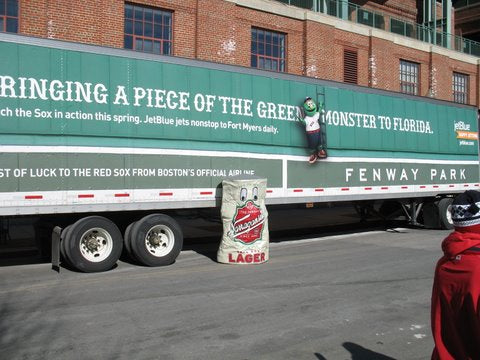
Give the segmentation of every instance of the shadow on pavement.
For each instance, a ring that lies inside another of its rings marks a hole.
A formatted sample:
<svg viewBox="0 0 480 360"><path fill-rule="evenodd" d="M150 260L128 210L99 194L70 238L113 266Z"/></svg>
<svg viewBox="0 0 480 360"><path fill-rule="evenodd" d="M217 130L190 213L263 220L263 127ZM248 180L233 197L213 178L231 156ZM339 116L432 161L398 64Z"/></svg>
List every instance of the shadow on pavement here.
<svg viewBox="0 0 480 360"><path fill-rule="evenodd" d="M365 348L357 344L350 342L346 342L341 345L347 350L351 353L351 360L395 360L397 359L378 353L373 351ZM315 353L316 358L319 360L326 360L328 359L319 353Z"/></svg>
<svg viewBox="0 0 480 360"><path fill-rule="evenodd" d="M378 353L373 351L365 348L357 344L350 342L343 343L343 347L351 353L351 359L354 360L395 360L397 359Z"/></svg>

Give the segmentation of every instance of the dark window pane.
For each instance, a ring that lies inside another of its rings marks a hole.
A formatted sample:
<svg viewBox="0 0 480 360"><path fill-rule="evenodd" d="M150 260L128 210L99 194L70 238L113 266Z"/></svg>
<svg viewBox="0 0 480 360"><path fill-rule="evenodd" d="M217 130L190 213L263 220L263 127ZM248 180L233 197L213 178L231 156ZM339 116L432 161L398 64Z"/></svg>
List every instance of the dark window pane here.
<svg viewBox="0 0 480 360"><path fill-rule="evenodd" d="M405 35L409 37L413 37L414 30L414 26L411 24L406 24L406 26L405 31L406 29Z"/></svg>
<svg viewBox="0 0 480 360"><path fill-rule="evenodd" d="M251 58L251 67L255 67L256 69L257 65L257 57L254 55L252 55Z"/></svg>
<svg viewBox="0 0 480 360"><path fill-rule="evenodd" d="M391 27L390 31L393 33L399 34L401 35L405 35L405 23L401 21L395 19L391 19Z"/></svg>
<svg viewBox="0 0 480 360"><path fill-rule="evenodd" d="M145 21L152 22L153 20L153 10L149 9L145 9L144 13L145 19Z"/></svg>
<svg viewBox="0 0 480 360"><path fill-rule="evenodd" d="M141 39L135 39L135 50L140 51L142 51L143 47L143 40Z"/></svg>
<svg viewBox="0 0 480 360"><path fill-rule="evenodd" d="M18 17L18 0L7 0L7 15L9 16ZM7 22L7 26L8 28L8 24Z"/></svg>
<svg viewBox="0 0 480 360"><path fill-rule="evenodd" d="M11 18L7 18L7 22L6 31L8 32L17 33L18 31L18 20L16 19Z"/></svg>
<svg viewBox="0 0 480 360"><path fill-rule="evenodd" d="M5 13L5 0L0 0L0 15L4 15Z"/></svg>
<svg viewBox="0 0 480 360"><path fill-rule="evenodd" d="M171 46L170 42L164 42L163 45L163 54L166 55L170 55L171 53Z"/></svg>
<svg viewBox="0 0 480 360"><path fill-rule="evenodd" d="M266 36L265 41L267 44L271 44L272 42L272 37L271 33L267 33Z"/></svg>
<svg viewBox="0 0 480 360"><path fill-rule="evenodd" d="M291 5L304 8L307 9L312 10L314 9L313 0L289 0L290 5ZM283 2L285 2L284 0Z"/></svg>
<svg viewBox="0 0 480 360"><path fill-rule="evenodd" d="M378 14L374 14L374 26L379 29L385 29L385 25L384 18L382 15Z"/></svg>
<svg viewBox="0 0 480 360"><path fill-rule="evenodd" d="M152 52L153 48L153 44L152 40L144 40L144 49L142 49L146 52Z"/></svg>
<svg viewBox="0 0 480 360"><path fill-rule="evenodd" d="M257 43L252 41L251 46L251 52L254 54L258 53L257 52Z"/></svg>
<svg viewBox="0 0 480 360"><path fill-rule="evenodd" d="M162 12L155 10L154 13L154 22L158 24L161 24L162 22Z"/></svg>
<svg viewBox="0 0 480 360"><path fill-rule="evenodd" d="M259 43L258 46L257 50L259 55L264 55L265 51L264 50L264 43Z"/></svg>
<svg viewBox="0 0 480 360"><path fill-rule="evenodd" d="M264 43L265 41L265 39L263 31L259 31L258 34L258 42Z"/></svg>
<svg viewBox="0 0 480 360"><path fill-rule="evenodd" d="M272 37L272 42L274 46L278 45L279 43L279 34L274 33Z"/></svg>
<svg viewBox="0 0 480 360"><path fill-rule="evenodd" d="M135 35L143 35L143 23L139 21L136 21L135 24Z"/></svg>
<svg viewBox="0 0 480 360"><path fill-rule="evenodd" d="M133 7L130 5L126 4L125 7L125 18L132 19L133 17Z"/></svg>
<svg viewBox="0 0 480 360"><path fill-rule="evenodd" d="M125 33L128 34L133 34L133 22L129 20L125 20Z"/></svg>
<svg viewBox="0 0 480 360"><path fill-rule="evenodd" d="M169 26L173 25L172 24L172 18L171 14L167 14L164 18L164 25Z"/></svg>
<svg viewBox="0 0 480 360"><path fill-rule="evenodd" d="M160 25L155 25L154 28L154 37L157 38L161 38L162 36L162 26Z"/></svg>
<svg viewBox="0 0 480 360"><path fill-rule="evenodd" d="M279 47L277 46L273 46L273 50L272 55L274 57L279 57Z"/></svg>
<svg viewBox="0 0 480 360"><path fill-rule="evenodd" d="M251 38L252 42L257 41L257 33L256 29L252 29L251 36Z"/></svg>
<svg viewBox="0 0 480 360"><path fill-rule="evenodd" d="M155 41L153 47L153 53L156 54L161 54L161 42L157 41Z"/></svg>
<svg viewBox="0 0 480 360"><path fill-rule="evenodd" d="M133 40L132 36L125 36L124 39L124 47L127 49L132 49L133 47Z"/></svg>
<svg viewBox="0 0 480 360"><path fill-rule="evenodd" d="M0 32L3 32L4 30L4 18L2 17L0 17Z"/></svg>
<svg viewBox="0 0 480 360"><path fill-rule="evenodd" d="M144 24L144 36L149 37L153 37L153 28L152 23L146 22Z"/></svg>
<svg viewBox="0 0 480 360"><path fill-rule="evenodd" d="M267 43L268 44L266 44L265 55L270 56L272 56L272 50L271 45Z"/></svg>
<svg viewBox="0 0 480 360"><path fill-rule="evenodd" d="M138 20L142 20L143 22L143 12L141 8L135 7L135 19Z"/></svg>
<svg viewBox="0 0 480 360"><path fill-rule="evenodd" d="M276 60L272 60L272 70L273 70L277 71L278 69L278 61Z"/></svg>
<svg viewBox="0 0 480 360"><path fill-rule="evenodd" d="M170 38L170 27L164 27L163 32L163 39L169 40Z"/></svg>

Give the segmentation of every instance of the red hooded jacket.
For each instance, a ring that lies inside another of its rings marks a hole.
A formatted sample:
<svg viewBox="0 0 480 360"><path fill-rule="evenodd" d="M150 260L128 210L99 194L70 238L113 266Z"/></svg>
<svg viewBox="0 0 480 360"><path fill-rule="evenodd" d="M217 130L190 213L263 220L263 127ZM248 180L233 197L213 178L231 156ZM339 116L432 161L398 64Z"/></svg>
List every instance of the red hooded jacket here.
<svg viewBox="0 0 480 360"><path fill-rule="evenodd" d="M444 255L437 263L432 295L431 312L431 323L435 346L432 356L432 360L480 360L480 225L464 229L458 229L449 235L442 243L442 248Z"/></svg>

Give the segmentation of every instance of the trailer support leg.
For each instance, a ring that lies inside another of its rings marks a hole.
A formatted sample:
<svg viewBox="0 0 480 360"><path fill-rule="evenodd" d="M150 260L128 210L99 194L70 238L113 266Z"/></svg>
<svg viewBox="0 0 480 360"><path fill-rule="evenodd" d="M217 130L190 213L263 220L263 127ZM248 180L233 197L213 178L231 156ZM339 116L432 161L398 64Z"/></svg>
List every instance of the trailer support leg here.
<svg viewBox="0 0 480 360"><path fill-rule="evenodd" d="M52 269L55 271L60 272L60 249L61 233L62 229L57 226L53 229L52 234L52 241L51 245L52 251L51 256L52 260Z"/></svg>
<svg viewBox="0 0 480 360"><path fill-rule="evenodd" d="M421 210L422 210L423 204L422 202L418 203L417 202L416 200L411 200L409 206L408 204L408 208L405 204L402 203L402 207L408 219L409 224L415 226L422 226L422 224L417 221L419 215Z"/></svg>

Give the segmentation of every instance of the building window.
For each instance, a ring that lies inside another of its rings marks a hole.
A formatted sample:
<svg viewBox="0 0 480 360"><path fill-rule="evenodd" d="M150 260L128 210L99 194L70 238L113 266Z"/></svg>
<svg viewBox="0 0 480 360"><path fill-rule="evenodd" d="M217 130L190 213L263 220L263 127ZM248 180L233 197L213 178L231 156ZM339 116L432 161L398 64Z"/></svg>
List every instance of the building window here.
<svg viewBox="0 0 480 360"><path fill-rule="evenodd" d="M0 0L0 32L18 33L18 0Z"/></svg>
<svg viewBox="0 0 480 360"><path fill-rule="evenodd" d="M251 66L256 68L284 72L286 67L285 44L286 36L284 34L256 28L252 28L251 35L252 33L251 48Z"/></svg>
<svg viewBox="0 0 480 360"><path fill-rule="evenodd" d="M403 60L400 60L400 91L403 93L415 95L419 95L419 64L417 63L407 61Z"/></svg>
<svg viewBox="0 0 480 360"><path fill-rule="evenodd" d="M143 6L129 4L125 4L124 44L124 48L145 52L157 54L172 55L172 12Z"/></svg>
<svg viewBox="0 0 480 360"><path fill-rule="evenodd" d="M358 56L357 51L353 50L344 49L344 82L348 83L357 84L358 82Z"/></svg>
<svg viewBox="0 0 480 360"><path fill-rule="evenodd" d="M458 103L467 104L468 102L468 79L469 79L468 75L459 73L453 72L452 86L453 96L453 101Z"/></svg>

